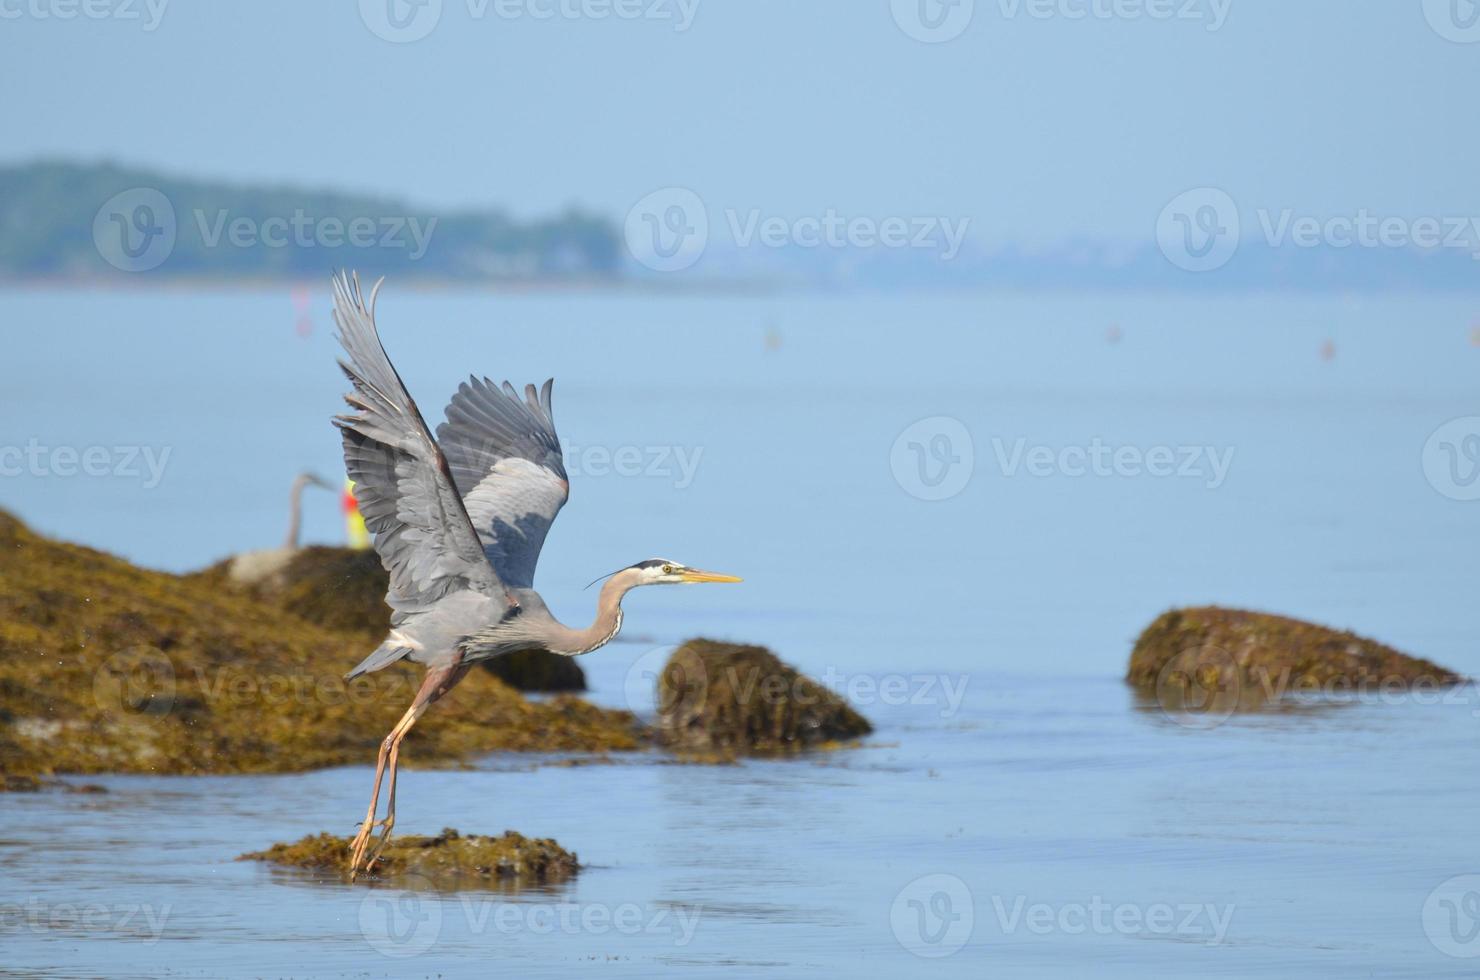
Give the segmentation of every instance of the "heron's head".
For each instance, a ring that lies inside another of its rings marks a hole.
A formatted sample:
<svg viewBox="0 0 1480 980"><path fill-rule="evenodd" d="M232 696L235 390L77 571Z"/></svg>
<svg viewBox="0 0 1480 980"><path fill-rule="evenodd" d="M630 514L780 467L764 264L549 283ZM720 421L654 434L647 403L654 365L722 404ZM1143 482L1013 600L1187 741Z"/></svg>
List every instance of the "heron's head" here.
<svg viewBox="0 0 1480 980"><path fill-rule="evenodd" d="M704 583L735 583L743 581L740 577L696 569L668 559L655 558L630 566L629 571L636 573L635 585L685 584Z"/></svg>

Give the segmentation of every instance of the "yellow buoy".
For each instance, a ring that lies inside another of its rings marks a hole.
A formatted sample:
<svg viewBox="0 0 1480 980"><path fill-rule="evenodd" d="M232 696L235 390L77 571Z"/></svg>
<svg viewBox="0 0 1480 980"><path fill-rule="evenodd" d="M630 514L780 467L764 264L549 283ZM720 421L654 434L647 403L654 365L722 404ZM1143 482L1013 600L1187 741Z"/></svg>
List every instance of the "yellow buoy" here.
<svg viewBox="0 0 1480 980"><path fill-rule="evenodd" d="M354 493L354 482L346 478L342 498L342 507L345 517L347 542L349 547L356 550L368 549L372 543Z"/></svg>

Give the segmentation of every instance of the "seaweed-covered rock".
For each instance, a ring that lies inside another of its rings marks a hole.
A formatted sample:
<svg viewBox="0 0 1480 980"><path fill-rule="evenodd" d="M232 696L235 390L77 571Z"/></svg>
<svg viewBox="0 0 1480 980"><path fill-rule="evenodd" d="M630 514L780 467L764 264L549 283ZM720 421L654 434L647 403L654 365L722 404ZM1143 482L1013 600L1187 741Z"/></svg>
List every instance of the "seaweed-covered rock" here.
<svg viewBox="0 0 1480 980"><path fill-rule="evenodd" d="M857 738L871 733L873 727L841 697L803 675L764 648L694 638L675 650L658 679L659 737L664 745L678 750L705 753L785 754L825 743Z"/></svg>
<svg viewBox="0 0 1480 980"><path fill-rule="evenodd" d="M420 683L420 668L401 664L345 682L342 675L368 652L365 633L332 629L298 618L204 574L183 577L139 568L113 556L38 536L10 515L0 512L0 756L8 777L107 772L202 773L290 771L374 761L380 741L405 710ZM607 710L565 695L534 704L486 672L474 672L410 733L403 759L412 765L455 761L493 750L598 751L641 749L645 736L630 712Z"/></svg>
<svg viewBox="0 0 1480 980"><path fill-rule="evenodd" d="M282 573L281 585L267 596L295 616L332 629L365 633L378 641L388 630L390 610L385 601L389 577L374 551L317 546L299 549Z"/></svg>
<svg viewBox="0 0 1480 980"><path fill-rule="evenodd" d="M1184 700L1200 711L1228 711L1261 707L1291 694L1335 694L1399 691L1421 686L1438 688L1462 682L1461 675L1367 638L1278 615L1215 607L1172 610L1159 616L1139 637L1131 654L1127 682L1155 696L1167 707L1180 708Z"/></svg>
<svg viewBox="0 0 1480 980"><path fill-rule="evenodd" d="M390 610L385 601L389 578L375 551L321 546L282 548L245 552L225 560L191 576L241 589L253 598L277 606L306 621L337 630L362 633L378 642L389 628Z"/></svg>
<svg viewBox="0 0 1480 980"><path fill-rule="evenodd" d="M374 551L320 546L295 549L275 549L243 553L198 574L216 581L224 580L246 590L253 598L276 605L296 617L331 629L362 634L378 643L388 630L390 611L384 600L389 578ZM586 690L584 671L575 660L537 649L504 655L486 662L485 667L508 686L523 692L573 692Z"/></svg>
<svg viewBox="0 0 1480 980"><path fill-rule="evenodd" d="M360 882L403 879L412 874L438 888L495 887L550 884L566 880L580 871L577 856L549 839L533 839L509 830L499 837L473 835L465 836L450 828L435 836L393 836L373 867L371 875L358 878ZM324 833L289 844L277 843L265 851L243 854L238 860L252 860L327 874L336 880L348 881L348 863L353 840Z"/></svg>

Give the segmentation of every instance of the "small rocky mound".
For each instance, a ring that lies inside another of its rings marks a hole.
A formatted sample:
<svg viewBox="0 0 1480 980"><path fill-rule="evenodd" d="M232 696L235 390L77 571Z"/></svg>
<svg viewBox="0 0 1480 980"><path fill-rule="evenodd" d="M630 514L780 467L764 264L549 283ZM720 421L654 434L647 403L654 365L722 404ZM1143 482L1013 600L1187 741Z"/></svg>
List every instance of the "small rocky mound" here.
<svg viewBox="0 0 1480 980"><path fill-rule="evenodd" d="M676 649L658 678L659 737L663 744L677 751L718 754L780 754L868 735L873 727L840 696L798 672L765 648L695 639Z"/></svg>
<svg viewBox="0 0 1480 980"><path fill-rule="evenodd" d="M1139 637L1131 654L1127 682L1144 691L1153 692L1164 704L1196 701L1201 705L1223 705L1227 710L1260 708L1291 694L1343 694L1401 691L1423 686L1437 689L1464 681L1460 675L1367 638L1278 615L1214 607L1173 610L1158 617Z"/></svg>
<svg viewBox="0 0 1480 980"><path fill-rule="evenodd" d="M276 549L243 553L198 573L200 577L241 588L254 599L273 604L296 617L335 631L358 633L378 644L390 627L390 611L385 601L389 578L375 551L323 546L313 546L297 549ZM488 660L486 668L507 685L519 691L548 693L586 691L584 672L575 659L534 649Z"/></svg>
<svg viewBox="0 0 1480 980"><path fill-rule="evenodd" d="M579 872L577 857L550 839L533 839L509 830L499 837L473 835L465 837L449 827L436 836L393 836L376 862L372 875L362 876L357 881L393 881L413 874L440 888L540 885L564 881ZM266 850L242 855L238 860L262 861L280 866L329 873L337 880L348 881L348 863L353 839L325 833L306 837L292 844L278 843Z"/></svg>
<svg viewBox="0 0 1480 980"><path fill-rule="evenodd" d="M30 773L10 773L0 772L0 792L36 792L42 789L44 784L42 780Z"/></svg>

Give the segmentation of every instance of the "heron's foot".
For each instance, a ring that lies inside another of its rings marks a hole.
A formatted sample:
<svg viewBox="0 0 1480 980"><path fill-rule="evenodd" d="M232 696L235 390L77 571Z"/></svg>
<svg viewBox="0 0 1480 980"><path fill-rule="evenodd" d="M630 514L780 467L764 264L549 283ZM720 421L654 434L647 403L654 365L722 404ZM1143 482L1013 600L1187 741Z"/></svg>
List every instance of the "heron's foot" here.
<svg viewBox="0 0 1480 980"><path fill-rule="evenodd" d="M374 863L378 860L390 837L395 820L394 815L389 815L378 823L382 826L381 832L365 863L364 868L367 874Z"/></svg>
<svg viewBox="0 0 1480 980"><path fill-rule="evenodd" d="M395 819L389 816L381 820L375 821L368 820L360 825L360 829L352 843L349 871L350 880L354 881L362 871L367 873L383 847ZM368 860L364 860L371 833L377 827L384 828L374 851Z"/></svg>

